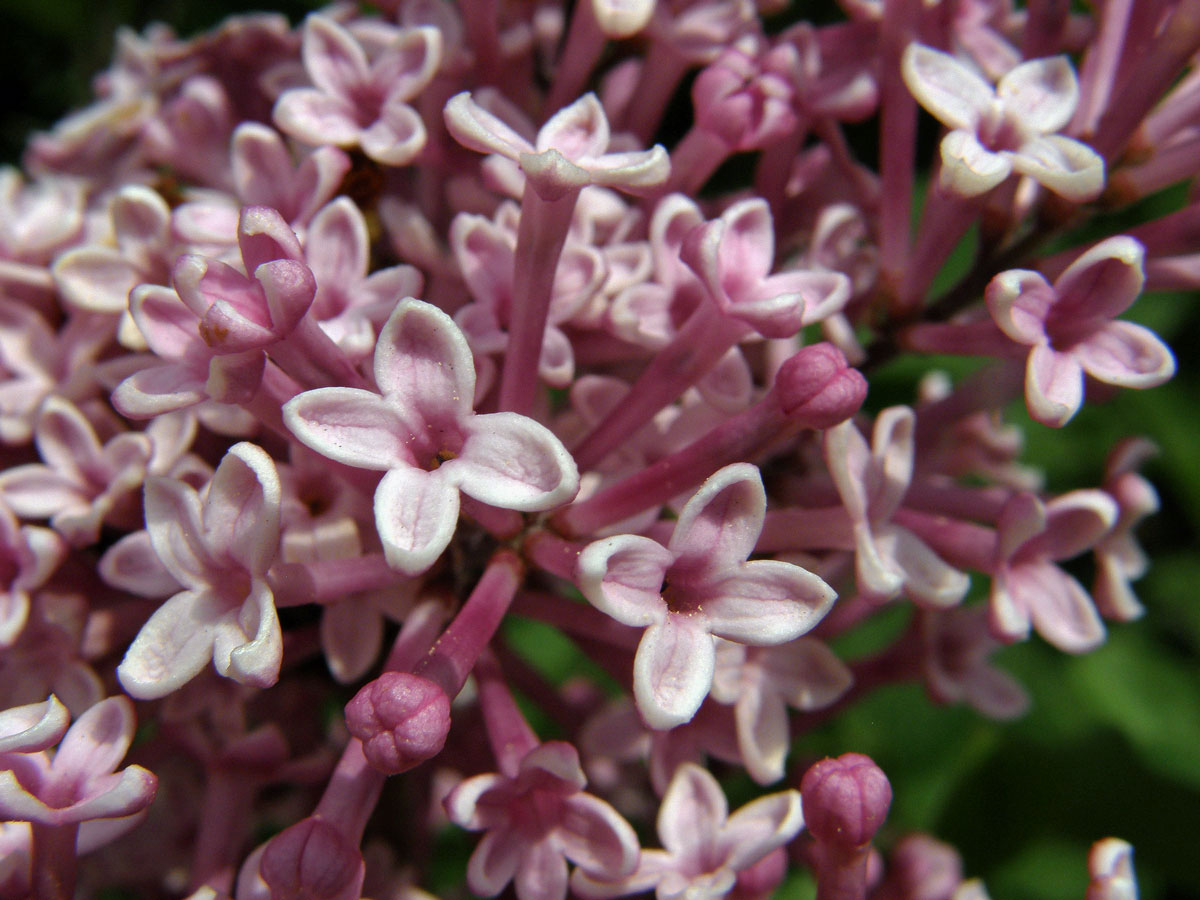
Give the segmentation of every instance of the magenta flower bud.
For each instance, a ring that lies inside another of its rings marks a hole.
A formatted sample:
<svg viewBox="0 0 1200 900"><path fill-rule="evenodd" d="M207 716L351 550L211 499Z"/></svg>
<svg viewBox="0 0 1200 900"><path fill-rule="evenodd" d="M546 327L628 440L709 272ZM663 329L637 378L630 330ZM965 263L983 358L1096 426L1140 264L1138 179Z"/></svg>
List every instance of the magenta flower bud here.
<svg viewBox="0 0 1200 900"><path fill-rule="evenodd" d="M730 900L766 900L774 895L787 874L788 860L786 848L778 847L752 865L738 872L736 884L729 895Z"/></svg>
<svg viewBox="0 0 1200 900"><path fill-rule="evenodd" d="M891 851L886 881L878 896L886 900L950 900L963 880L961 858L954 848L927 835L914 834L906 836Z"/></svg>
<svg viewBox="0 0 1200 900"><path fill-rule="evenodd" d="M269 889L272 900L359 900L365 869L361 853L334 825L313 815L284 830L269 841L260 860L259 873Z"/></svg>
<svg viewBox="0 0 1200 900"><path fill-rule="evenodd" d="M867 381L857 370L850 367L843 353L829 342L823 342L803 348L783 363L776 377L776 390L783 413L808 428L826 429L848 419L860 409L867 392Z"/></svg>
<svg viewBox="0 0 1200 900"><path fill-rule="evenodd" d="M848 753L836 758L827 758L811 766L802 779L801 791L806 827L818 842L847 850L868 845L886 818L892 798L890 783L881 769L866 754Z"/></svg>
<svg viewBox="0 0 1200 900"><path fill-rule="evenodd" d="M347 705L345 711L348 730L363 743L363 754L371 765L386 774L398 774L414 767L442 751L450 725L450 701L441 687L429 679L408 673L387 672L362 688Z"/></svg>

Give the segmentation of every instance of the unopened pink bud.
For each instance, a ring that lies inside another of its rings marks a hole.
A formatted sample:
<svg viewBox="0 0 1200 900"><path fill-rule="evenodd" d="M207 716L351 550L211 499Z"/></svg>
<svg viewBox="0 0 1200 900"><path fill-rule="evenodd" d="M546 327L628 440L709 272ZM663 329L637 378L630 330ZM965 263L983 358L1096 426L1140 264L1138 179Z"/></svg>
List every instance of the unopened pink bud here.
<svg viewBox="0 0 1200 900"><path fill-rule="evenodd" d="M813 765L804 775L801 785L804 818L809 831L817 841L847 849L867 846L886 818L892 798L890 783L881 769L866 754L848 753L836 758L827 758Z"/></svg>
<svg viewBox="0 0 1200 900"><path fill-rule="evenodd" d="M754 864L738 871L736 885L729 895L730 900L764 900L773 896L787 874L788 861L786 848L778 847Z"/></svg>
<svg viewBox="0 0 1200 900"><path fill-rule="evenodd" d="M444 691L435 682L420 676L407 673L387 672L362 688L345 708L348 731L362 742L364 755L372 766L387 774L398 774L414 767L442 751L450 725L450 702Z"/></svg>
<svg viewBox="0 0 1200 900"><path fill-rule="evenodd" d="M962 882L962 865L960 856L954 848L927 835L913 834L901 839L891 852L886 881L882 896L886 898L905 898L909 900L949 900Z"/></svg>
<svg viewBox="0 0 1200 900"><path fill-rule="evenodd" d="M783 363L776 377L776 390L780 405L785 414L807 428L826 429L848 419L860 409L867 392L867 382L860 372L850 367L843 353L829 342L823 342L803 348Z"/></svg>
<svg viewBox="0 0 1200 900"><path fill-rule="evenodd" d="M335 826L317 817L311 816L277 834L266 846L259 864L260 875L269 888L272 900L359 900L365 869L361 853Z"/></svg>

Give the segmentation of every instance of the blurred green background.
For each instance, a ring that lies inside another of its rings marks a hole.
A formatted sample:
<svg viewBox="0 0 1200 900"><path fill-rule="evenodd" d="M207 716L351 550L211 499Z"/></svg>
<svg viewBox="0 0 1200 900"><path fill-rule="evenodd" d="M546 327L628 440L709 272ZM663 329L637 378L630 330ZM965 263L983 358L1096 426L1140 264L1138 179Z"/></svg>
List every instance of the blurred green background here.
<svg viewBox="0 0 1200 900"><path fill-rule="evenodd" d="M1005 650L998 659L1027 685L1035 703L1028 717L1007 726L991 723L962 708L933 708L914 685L886 689L800 743L796 754L808 757L854 750L871 754L890 776L896 796L884 843L910 830L924 830L960 848L968 875L984 877L995 900L1083 899L1087 849L1095 839L1114 834L1134 843L1143 897L1164 900L1200 898L1200 558L1197 551L1200 528L1200 315L1195 295L1147 295L1129 315L1154 329L1176 349L1180 372L1171 384L1153 391L1125 393L1100 406L1088 407L1062 432L1031 424L1018 403L1010 411L1012 419L1026 422L1029 461L1044 468L1052 492L1099 484L1106 450L1125 434L1147 434L1163 451L1146 469L1162 498L1163 510L1140 531L1155 565L1137 589L1149 612L1140 622L1113 628L1106 647L1084 658L1069 658L1038 641ZM115 27L162 20L188 35L248 7L230 0L0 0L0 84L5 85L0 118L0 162L16 163L29 132L48 127L66 112L87 102L89 78L108 63ZM522 623L513 624L516 645L542 647L533 663L561 677L576 667L571 646L539 630L537 642L520 640ZM872 380L877 394L909 398L920 368L900 363ZM276 7L297 21L314 5L292 0ZM811 897L811 884L797 880L786 887L792 897ZM880 638L902 626L902 612L879 624Z"/></svg>

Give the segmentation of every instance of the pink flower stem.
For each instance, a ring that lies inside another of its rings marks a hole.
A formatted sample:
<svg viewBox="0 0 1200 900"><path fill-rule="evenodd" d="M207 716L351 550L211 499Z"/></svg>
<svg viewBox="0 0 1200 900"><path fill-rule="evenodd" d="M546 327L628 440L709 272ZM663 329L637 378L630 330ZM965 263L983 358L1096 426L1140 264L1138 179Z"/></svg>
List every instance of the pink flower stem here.
<svg viewBox="0 0 1200 900"><path fill-rule="evenodd" d="M209 770L192 861L189 890L193 892L206 886L220 893L231 894L234 883L237 857L246 835L246 825L251 819L251 813L257 781L243 773L217 765Z"/></svg>
<svg viewBox="0 0 1200 900"><path fill-rule="evenodd" d="M585 545L565 540L548 531L540 530L531 534L524 543L523 550L526 558L536 567L559 577L570 581L574 580L578 559Z"/></svg>
<svg viewBox="0 0 1200 900"><path fill-rule="evenodd" d="M502 56L499 29L499 0L461 0L460 4L463 22L468 42L475 61L475 73L482 83L496 83L501 75L501 64Z"/></svg>
<svg viewBox="0 0 1200 900"><path fill-rule="evenodd" d="M32 829L32 875L33 897L37 900L70 900L74 899L77 870L77 856L76 845L79 823L49 825L35 822L30 824Z"/></svg>
<svg viewBox="0 0 1200 900"><path fill-rule="evenodd" d="M1189 59L1200 49L1200 0L1182 0L1173 10L1138 62L1136 73L1131 72L1098 121L1093 148L1107 159L1115 159L1143 118L1172 84Z"/></svg>
<svg viewBox="0 0 1200 900"><path fill-rule="evenodd" d="M660 190L663 195L676 191L689 194L696 194L732 152L732 148L724 139L712 132L694 124L671 151L671 176L666 186Z"/></svg>
<svg viewBox="0 0 1200 900"><path fill-rule="evenodd" d="M1086 140L1092 137L1110 98L1121 57L1125 49L1130 17L1135 0L1110 0L1102 7L1098 34L1090 46L1082 64L1079 80L1079 101L1067 132Z"/></svg>
<svg viewBox="0 0 1200 900"><path fill-rule="evenodd" d="M1031 0L1027 5L1027 15L1026 24L1022 34L1021 56L1028 60L1051 56L1058 53L1063 44L1063 34L1066 27L1071 9L1069 5L1055 0Z"/></svg>
<svg viewBox="0 0 1200 900"><path fill-rule="evenodd" d="M880 275L885 291L891 292L899 285L909 262L912 193L913 189L917 115L917 105L900 75L900 58L906 46L915 38L914 27L920 17L922 0L884 0L880 52L880 197L878 230Z"/></svg>
<svg viewBox="0 0 1200 900"><path fill-rule="evenodd" d="M922 213L917 242L900 287L897 308L902 313L912 313L920 307L934 278L976 218L982 204L977 198L964 198L942 190L935 175L930 181L925 208Z"/></svg>
<svg viewBox="0 0 1200 900"><path fill-rule="evenodd" d="M736 462L753 461L770 448L791 438L800 428L784 414L773 389L756 404L727 420L687 446L661 459L584 500L576 502L555 515L554 524L568 535L588 535L646 509L664 504L673 497L698 485L723 466Z"/></svg>
<svg viewBox="0 0 1200 900"><path fill-rule="evenodd" d="M353 737L348 743L313 814L333 825L354 845L360 843L365 826L377 803L386 775L369 764L363 754L361 741ZM384 666L389 671L404 671L415 667L430 650L430 646L445 617L445 606L438 601L430 601L415 608L406 619Z"/></svg>
<svg viewBox="0 0 1200 900"><path fill-rule="evenodd" d="M745 327L723 316L711 304L705 304L696 311L669 344L657 353L629 392L627 399L599 423L572 451L581 472L591 469L651 420L658 411L675 400L714 366L728 350L745 335Z"/></svg>
<svg viewBox="0 0 1200 900"><path fill-rule="evenodd" d="M31 265L9 260L0 260L0 284L23 288L33 288L41 290L51 291L55 289L55 283L52 273L44 267Z"/></svg>
<svg viewBox="0 0 1200 900"><path fill-rule="evenodd" d="M369 385L341 349L325 333L310 315L305 315L288 337L269 348L268 352L272 360L301 385L305 389L315 389L323 387L336 386L368 389Z"/></svg>
<svg viewBox="0 0 1200 900"><path fill-rule="evenodd" d="M767 200L778 221L778 213L784 201L794 162L803 147L808 131L807 124L802 118L790 133L763 148L755 172L755 192Z"/></svg>
<svg viewBox="0 0 1200 900"><path fill-rule="evenodd" d="M607 44L607 38L596 21L590 0L575 3L566 39L557 60L554 82L550 90L545 106L547 117L570 104L581 95Z"/></svg>
<svg viewBox="0 0 1200 900"><path fill-rule="evenodd" d="M640 147L649 144L659 128L663 114L676 90L690 67L689 61L668 41L654 39L642 66L637 85L621 118L619 130L630 132L638 138Z"/></svg>
<svg viewBox="0 0 1200 900"><path fill-rule="evenodd" d="M539 745L538 738L518 708L506 683L502 672L493 654L486 650L479 657L474 669L479 685L479 697L490 744L500 772L510 778L518 777L521 760Z"/></svg>
<svg viewBox="0 0 1200 900"><path fill-rule="evenodd" d="M1200 70L1193 69L1176 84L1169 93L1144 120L1138 130L1136 139L1137 149L1157 147L1178 132L1190 127L1191 123L1200 119Z"/></svg>
<svg viewBox="0 0 1200 900"><path fill-rule="evenodd" d="M476 661L495 634L510 605L523 577L524 565L512 550L501 549L494 554L478 583L454 619L430 650L413 669L413 673L435 682L450 699L458 695Z"/></svg>
<svg viewBox="0 0 1200 900"><path fill-rule="evenodd" d="M517 536L524 528L524 517L516 511L497 508L464 495L461 499L461 512L486 530L490 535L499 540L509 540Z"/></svg>
<svg viewBox="0 0 1200 900"><path fill-rule="evenodd" d="M338 600L353 593L390 587L409 579L389 567L382 553L372 553L348 559L325 560L300 564L307 572L312 581L315 594L308 600L320 603Z"/></svg>
<svg viewBox="0 0 1200 900"><path fill-rule="evenodd" d="M867 867L871 849L870 843L861 847L849 848L823 843L814 847L816 859L817 900L865 900L867 889Z"/></svg>
<svg viewBox="0 0 1200 900"><path fill-rule="evenodd" d="M756 546L756 552L767 553L789 551L823 549L853 549L855 545L853 525L849 515L842 505L823 507L798 507L770 510L766 514L764 525Z"/></svg>
<svg viewBox="0 0 1200 900"><path fill-rule="evenodd" d="M529 415L533 410L539 384L538 369L559 258L566 239L578 194L578 190L571 190L556 199L544 200L528 182L524 192L515 256L513 291L514 301L509 329L509 341L502 370L499 394L499 409Z"/></svg>

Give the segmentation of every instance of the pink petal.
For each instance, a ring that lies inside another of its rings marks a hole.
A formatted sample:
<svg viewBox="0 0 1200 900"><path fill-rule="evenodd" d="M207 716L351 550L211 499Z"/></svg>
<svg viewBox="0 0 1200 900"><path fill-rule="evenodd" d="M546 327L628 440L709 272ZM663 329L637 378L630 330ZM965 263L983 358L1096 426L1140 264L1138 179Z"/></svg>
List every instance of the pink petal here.
<svg viewBox="0 0 1200 900"><path fill-rule="evenodd" d="M1121 235L1101 241L1074 260L1055 282L1058 299L1051 312L1052 319L1057 320L1064 337L1072 337L1072 329L1088 329L1115 317L1130 307L1141 293L1144 285L1144 248L1136 239Z"/></svg>
<svg viewBox="0 0 1200 900"><path fill-rule="evenodd" d="M705 596L702 603L703 613L709 620L712 633L730 640L753 645L772 645L790 641L810 630L832 606L837 593L820 578L796 565L772 560L759 560L743 564L737 572L705 587Z"/></svg>
<svg viewBox="0 0 1200 900"><path fill-rule="evenodd" d="M759 784L768 784L784 777L786 757L791 744L786 705L778 694L761 690L753 690L740 697L734 709L738 736L739 751L748 774Z"/></svg>
<svg viewBox="0 0 1200 900"><path fill-rule="evenodd" d="M629 875L635 870L638 861L640 846L637 836L627 821L609 804L589 794L580 792L566 799L563 804L563 818L556 832L556 840L563 854L574 863L601 878L609 879Z"/></svg>
<svg viewBox="0 0 1200 900"><path fill-rule="evenodd" d="M244 122L234 132L231 144L231 167L238 196L247 204L279 207L281 202L289 193L289 182L293 174L292 159L278 133L265 125L255 122Z"/></svg>
<svg viewBox="0 0 1200 900"><path fill-rule="evenodd" d="M1045 506L1045 527L1040 533L1033 536L1021 548L1018 555L1019 559L1044 558L1055 560L1069 559L1095 547L1117 522L1119 512L1116 504L1107 492L1095 489L1079 489L1052 499Z"/></svg>
<svg viewBox="0 0 1200 900"><path fill-rule="evenodd" d="M92 496L54 470L44 465L34 463L10 468L0 474L0 496L18 515L28 518L50 518L61 511L86 509L90 507Z"/></svg>
<svg viewBox="0 0 1200 900"><path fill-rule="evenodd" d="M884 556L889 557L903 574L905 592L920 603L935 607L951 606L961 602L970 586L970 580L967 575L946 563L931 549L913 533L899 526L885 525L878 528L875 533L876 545Z"/></svg>
<svg viewBox="0 0 1200 900"><path fill-rule="evenodd" d="M113 394L112 401L117 410L129 418L144 419L187 408L203 401L208 398L204 379L199 377L192 368L175 364L167 364L144 369L131 375L119 384Z"/></svg>
<svg viewBox="0 0 1200 900"><path fill-rule="evenodd" d="M400 101L392 101L384 107L378 120L365 129L360 136L361 149L371 158L386 165L399 166L412 162L424 147L427 139L426 130L420 115L410 106Z"/></svg>
<svg viewBox="0 0 1200 900"><path fill-rule="evenodd" d="M1074 71L1066 56L1025 61L1010 70L997 83L996 94L1003 104L1007 115L1019 121L1023 127L1040 134L1050 134L1060 131L1068 124L1078 104L1079 88Z"/></svg>
<svg viewBox="0 0 1200 900"><path fill-rule="evenodd" d="M201 672L212 657L217 621L225 611L224 605L211 592L185 591L173 596L151 615L130 646L117 671L119 682L132 697L145 700L163 697L177 690Z"/></svg>
<svg viewBox="0 0 1200 900"><path fill-rule="evenodd" d="M88 245L67 251L56 260L53 269L56 282L65 302L78 309L110 314L122 313L128 306L129 291L143 281L141 271L117 249L102 246Z"/></svg>
<svg viewBox="0 0 1200 900"><path fill-rule="evenodd" d="M382 645L384 621L382 616L364 603L351 598L324 607L319 628L322 648L329 668L335 680L342 684L354 682L366 674L378 657Z"/></svg>
<svg viewBox="0 0 1200 900"><path fill-rule="evenodd" d="M509 779L493 772L470 777L460 781L442 802L448 817L454 824L471 831L477 831L495 827L507 823L507 811L498 803L481 804L480 801L485 795L509 785Z"/></svg>
<svg viewBox="0 0 1200 900"><path fill-rule="evenodd" d="M105 583L142 597L151 598L164 598L179 591L182 586L167 570L153 549L148 531L142 530L124 536L106 551L99 564L98 571Z"/></svg>
<svg viewBox="0 0 1200 900"><path fill-rule="evenodd" d="M474 361L466 340L451 318L435 306L410 298L401 302L386 323L380 335L375 354L374 371L377 384L386 397L395 398L407 408L420 410L426 421L438 423L451 422L470 413L473 407L475 382Z"/></svg>
<svg viewBox="0 0 1200 900"><path fill-rule="evenodd" d="M225 614L214 625L213 662L217 672L238 682L264 688L276 683L282 658L282 642L281 631L270 588L259 578L251 583L250 593L239 609Z"/></svg>
<svg viewBox="0 0 1200 900"><path fill-rule="evenodd" d="M205 498L203 514L205 533L212 554L240 562L252 574L263 575L274 560L279 542L282 488L273 460L259 446L241 441L227 451L212 478Z"/></svg>
<svg viewBox="0 0 1200 900"><path fill-rule="evenodd" d="M607 149L610 136L609 125L602 106L594 93L587 93L569 106L557 111L539 130L536 143L536 151L541 153L554 148L574 163L603 155Z"/></svg>
<svg viewBox="0 0 1200 900"><path fill-rule="evenodd" d="M1083 373L1081 365L1072 355L1055 351L1049 344L1038 344L1031 349L1027 364L1025 384L1026 401L1031 416L1043 424L1059 428L1072 418L1082 404L1083 396Z"/></svg>
<svg viewBox="0 0 1200 900"><path fill-rule="evenodd" d="M996 275L989 283L985 292L985 300L994 321L1007 336L1020 343L1030 345L1048 341L1046 334L1046 319L1057 300L1056 292L1040 273L1028 270L1009 270Z"/></svg>
<svg viewBox="0 0 1200 900"><path fill-rule="evenodd" d="M387 89L388 102L411 100L416 97L435 75L443 59L443 45L442 32L437 28L429 25L402 29L389 48L373 65L370 78L373 84Z"/></svg>
<svg viewBox="0 0 1200 900"><path fill-rule="evenodd" d="M1078 582L1053 564L1040 563L1021 566L1013 569L1008 580L1008 587L1017 603L1027 609L1038 633L1049 642L1065 652L1082 653L1094 649L1104 641L1105 631L1091 598Z"/></svg>
<svg viewBox="0 0 1200 900"><path fill-rule="evenodd" d="M995 97L992 87L975 72L949 54L915 43L906 48L902 58L901 69L905 83L919 103L948 128L973 130L980 119L987 113Z"/></svg>
<svg viewBox="0 0 1200 900"><path fill-rule="evenodd" d="M547 429L532 419L515 413L502 413L475 416L466 423L466 439L458 456L444 463L441 470L469 496L494 506L524 511L537 511L550 509L572 500L578 489L578 473L572 458L560 441Z"/></svg>
<svg viewBox="0 0 1200 900"><path fill-rule="evenodd" d="M715 662L714 638L708 631L694 625L681 616L669 615L663 623L650 625L645 631L636 653L634 663L634 692L639 711L648 726L658 730L667 730L688 721L694 716L710 689Z"/></svg>
<svg viewBox="0 0 1200 900"><path fill-rule="evenodd" d="M762 528L766 505L765 493L758 469L750 464L740 463L724 467L706 480L681 512L668 546L678 559L677 566L691 573L708 572L721 573L727 566L745 561L754 548Z"/></svg>
<svg viewBox="0 0 1200 900"><path fill-rule="evenodd" d="M963 197L974 197L987 192L1005 180L1015 166L1008 155L994 152L982 145L973 131L955 130L945 136L940 145L941 159L940 182L943 188Z"/></svg>
<svg viewBox="0 0 1200 900"><path fill-rule="evenodd" d="M724 864L736 871L752 865L772 851L792 840L804 825L799 791L788 790L759 798L740 808L730 816L720 836L720 844L727 854Z"/></svg>
<svg viewBox="0 0 1200 900"><path fill-rule="evenodd" d="M404 467L387 472L376 490L374 503L376 524L388 564L406 574L420 574L429 568L450 542L458 520L459 506L459 490L445 477L414 468Z"/></svg>
<svg viewBox="0 0 1200 900"><path fill-rule="evenodd" d="M135 717L132 703L125 696L114 696L102 701L89 709L77 719L65 736L53 759L53 779L82 784L94 777L114 772L129 748L135 729Z"/></svg>
<svg viewBox="0 0 1200 900"><path fill-rule="evenodd" d="M517 831L508 829L498 829L486 832L469 859L467 874L467 882L471 890L481 897L491 897L497 895L512 880L520 863L525 840Z"/></svg>
<svg viewBox="0 0 1200 900"><path fill-rule="evenodd" d="M369 241L365 219L354 202L342 195L318 211L309 225L306 241L306 260L320 285L344 287L362 279L368 270L369 256Z"/></svg>
<svg viewBox="0 0 1200 900"><path fill-rule="evenodd" d="M663 580L675 556L652 539L634 535L621 535L600 540L588 545L580 555L577 564L577 578L581 592L594 606L624 624L637 627L663 622L667 607L661 596Z"/></svg>
<svg viewBox="0 0 1200 900"><path fill-rule="evenodd" d="M195 312L185 306L175 291L164 287L153 285L142 285L132 291L130 297L130 310L133 318L147 343L154 352L165 359L176 360L184 358L189 351L203 346L198 333L199 320Z"/></svg>
<svg viewBox="0 0 1200 900"><path fill-rule="evenodd" d="M39 453L47 465L67 478L82 480L103 470L101 446L90 423L72 403L56 396L49 396L43 404L36 427L35 438Z"/></svg>
<svg viewBox="0 0 1200 900"><path fill-rule="evenodd" d="M361 131L354 106L340 97L305 88L297 88L285 92L276 103L273 114L274 121L282 131L312 146L332 145L346 147L354 146L358 142Z"/></svg>
<svg viewBox="0 0 1200 900"><path fill-rule="evenodd" d="M514 878L514 888L519 900L565 900L568 886L568 870L566 861L547 838L526 845Z"/></svg>
<svg viewBox="0 0 1200 900"><path fill-rule="evenodd" d="M66 707L52 694L46 701L14 707L0 712L0 753L35 753L49 748L58 743L66 732L70 723L70 717Z"/></svg>
<svg viewBox="0 0 1200 900"><path fill-rule="evenodd" d="M692 763L684 763L676 769L660 805L656 823L659 838L664 847L681 863L701 861L699 857L714 848L728 817L728 806L725 796L716 780L710 772Z"/></svg>
<svg viewBox="0 0 1200 900"><path fill-rule="evenodd" d="M1071 348L1071 354L1088 374L1106 383L1131 388L1148 388L1163 384L1173 376L1175 371L1175 360L1171 350L1150 330L1137 324L1123 321L1112 321L1087 339Z"/></svg>
<svg viewBox="0 0 1200 900"><path fill-rule="evenodd" d="M413 463L412 451L407 446L413 430L393 406L377 394L359 389L333 387L304 392L283 405L284 423L300 441L322 455L347 465L368 469L387 470Z"/></svg>
<svg viewBox="0 0 1200 900"><path fill-rule="evenodd" d="M1103 190L1105 182L1105 164L1103 158L1085 144L1076 140L1058 135L1047 135L1023 144L1019 150L1010 154L1013 169L1031 177L1056 194L1077 203L1093 199Z"/></svg>
<svg viewBox="0 0 1200 900"><path fill-rule="evenodd" d="M172 577L189 588L199 589L207 586L207 570L210 565L209 549L204 540L203 508L196 491L185 483L164 477L149 476L144 491L144 502L146 529L154 551Z"/></svg>
<svg viewBox="0 0 1200 900"><path fill-rule="evenodd" d="M369 72L367 60L362 48L352 35L333 20L323 15L310 14L305 21L302 49L302 54L306 70L315 85L328 95L347 97L368 80Z"/></svg>
<svg viewBox="0 0 1200 900"><path fill-rule="evenodd" d="M444 108L444 119L450 134L463 146L481 153L496 153L517 162L522 153L533 152L533 145L502 120L476 103L469 92L462 92L449 99Z"/></svg>

